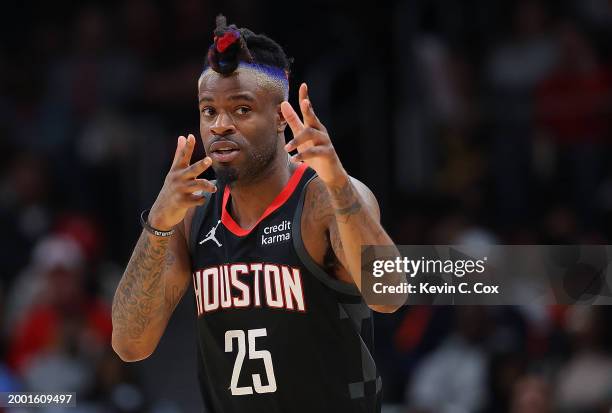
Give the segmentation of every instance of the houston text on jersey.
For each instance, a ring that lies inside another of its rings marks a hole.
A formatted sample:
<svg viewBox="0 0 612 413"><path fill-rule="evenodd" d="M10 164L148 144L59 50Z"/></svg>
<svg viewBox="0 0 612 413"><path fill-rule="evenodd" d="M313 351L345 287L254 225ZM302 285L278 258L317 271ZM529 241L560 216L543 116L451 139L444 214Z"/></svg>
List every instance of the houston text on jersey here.
<svg viewBox="0 0 612 413"><path fill-rule="evenodd" d="M266 263L232 263L200 269L194 272L193 278L198 316L222 309L258 307L264 306L295 311L305 311L305 302L300 269L285 265Z"/></svg>

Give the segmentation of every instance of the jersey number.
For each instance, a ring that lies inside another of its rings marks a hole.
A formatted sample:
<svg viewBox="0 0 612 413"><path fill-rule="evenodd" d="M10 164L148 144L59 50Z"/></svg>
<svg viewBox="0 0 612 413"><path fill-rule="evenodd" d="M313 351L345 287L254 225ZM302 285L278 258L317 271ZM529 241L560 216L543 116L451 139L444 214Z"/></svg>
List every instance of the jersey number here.
<svg viewBox="0 0 612 413"><path fill-rule="evenodd" d="M266 393L275 392L277 389L274 373L271 355L269 351L265 350L256 350L255 341L257 337L267 336L267 332L265 328L247 330L248 336L248 354L250 360L258 359L262 359L264 364L267 377L268 385L262 385L260 374L252 374L253 386L247 386L238 387L238 382L242 366L246 353L246 349L245 331L241 330L228 330L225 334L225 352L233 352L233 339L236 338L237 342L237 356L234 365L229 389L231 390L232 395L246 395L253 394L253 387L257 393Z"/></svg>

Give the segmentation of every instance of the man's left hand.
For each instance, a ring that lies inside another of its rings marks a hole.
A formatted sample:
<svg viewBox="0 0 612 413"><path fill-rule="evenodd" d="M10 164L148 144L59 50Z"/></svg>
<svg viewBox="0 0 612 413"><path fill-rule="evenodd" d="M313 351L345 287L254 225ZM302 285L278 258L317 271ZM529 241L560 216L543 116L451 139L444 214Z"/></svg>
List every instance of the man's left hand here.
<svg viewBox="0 0 612 413"><path fill-rule="evenodd" d="M299 90L299 103L303 119L303 123L289 102L281 102L281 111L295 137L285 145L285 149L290 152L296 149L298 153L290 158L292 162L304 162L314 170L325 184L329 186L346 181L348 176L342 165L332 144L327 130L314 113L311 101L308 97L307 85L302 83Z"/></svg>

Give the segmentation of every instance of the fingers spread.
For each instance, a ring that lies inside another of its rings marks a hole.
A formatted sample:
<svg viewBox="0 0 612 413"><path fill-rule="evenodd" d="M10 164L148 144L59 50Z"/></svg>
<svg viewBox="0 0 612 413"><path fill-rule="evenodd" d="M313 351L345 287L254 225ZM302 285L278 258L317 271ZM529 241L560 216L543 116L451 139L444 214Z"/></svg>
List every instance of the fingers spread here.
<svg viewBox="0 0 612 413"><path fill-rule="evenodd" d="M193 164L186 169L185 174L186 177L191 178L197 177L212 165L212 159L208 156Z"/></svg>
<svg viewBox="0 0 612 413"><path fill-rule="evenodd" d="M293 132L294 136L298 134L305 127L297 114L293 108L287 101L281 103L281 111L285 119Z"/></svg>
<svg viewBox="0 0 612 413"><path fill-rule="evenodd" d="M298 134L290 141L285 145L285 149L290 152L298 148L298 151L302 151L304 145L308 143L310 144L305 147L326 143L325 135L324 135L319 131L315 129L311 128L306 128Z"/></svg>

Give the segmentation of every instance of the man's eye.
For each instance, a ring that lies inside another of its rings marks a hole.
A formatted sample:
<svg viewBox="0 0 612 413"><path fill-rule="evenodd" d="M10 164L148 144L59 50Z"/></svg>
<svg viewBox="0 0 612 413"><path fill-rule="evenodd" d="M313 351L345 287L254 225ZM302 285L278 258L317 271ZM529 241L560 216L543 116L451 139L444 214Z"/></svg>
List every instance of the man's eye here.
<svg viewBox="0 0 612 413"><path fill-rule="evenodd" d="M204 116L208 116L209 117L214 116L215 112L214 108L206 107L204 108L203 108L201 112Z"/></svg>
<svg viewBox="0 0 612 413"><path fill-rule="evenodd" d="M244 115L250 112L251 110L250 108L245 106L241 106L236 109L236 112L240 115Z"/></svg>

